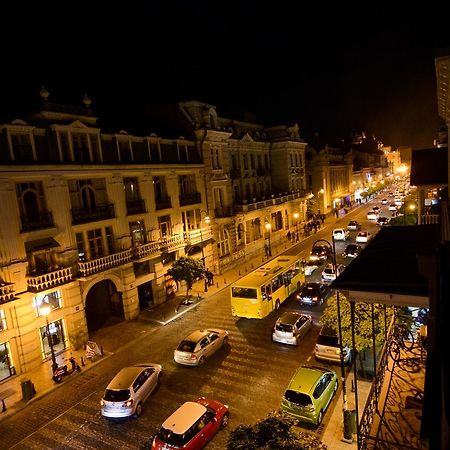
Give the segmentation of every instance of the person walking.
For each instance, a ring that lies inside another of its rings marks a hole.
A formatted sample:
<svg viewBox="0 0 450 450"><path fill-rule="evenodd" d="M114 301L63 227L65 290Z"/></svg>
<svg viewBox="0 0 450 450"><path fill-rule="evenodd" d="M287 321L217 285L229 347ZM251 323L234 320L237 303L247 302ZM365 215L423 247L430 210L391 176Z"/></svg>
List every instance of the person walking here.
<svg viewBox="0 0 450 450"><path fill-rule="evenodd" d="M291 234L290 229L287 234L287 237L288 241L291 241Z"/></svg>

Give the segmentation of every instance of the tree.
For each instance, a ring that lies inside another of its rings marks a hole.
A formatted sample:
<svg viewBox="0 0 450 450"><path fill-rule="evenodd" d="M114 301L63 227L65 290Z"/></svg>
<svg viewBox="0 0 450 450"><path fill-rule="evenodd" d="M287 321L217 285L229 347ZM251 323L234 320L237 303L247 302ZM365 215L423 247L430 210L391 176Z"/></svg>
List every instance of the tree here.
<svg viewBox="0 0 450 450"><path fill-rule="evenodd" d="M362 362L361 355L366 349L373 347L372 312L372 304L368 304L363 302L355 302L355 320L354 324L355 344L355 349L358 353L360 358L360 368L364 369ZM344 295L340 294L340 315L342 335L342 346L352 348L352 339L351 312L350 303ZM374 304L373 313L375 341L377 348L381 348L384 343L386 334L385 319L385 309L384 305ZM338 321L337 298L336 293L327 299L327 306L324 311L321 318L321 323L325 326L332 329L338 334ZM395 308L386 306L386 325L389 327Z"/></svg>
<svg viewBox="0 0 450 450"><path fill-rule="evenodd" d="M182 257L174 262L172 266L167 272L176 282L185 281L187 286L186 297L187 299L189 296L189 291L192 287L193 282L197 279L204 277L204 269L202 263L192 258Z"/></svg>
<svg viewBox="0 0 450 450"><path fill-rule="evenodd" d="M292 415L276 412L271 412L269 416L253 425L240 425L231 432L227 445L228 450L259 450L263 449L272 450L326 450L327 446L321 442L314 436L302 431L296 431L294 427L298 421Z"/></svg>

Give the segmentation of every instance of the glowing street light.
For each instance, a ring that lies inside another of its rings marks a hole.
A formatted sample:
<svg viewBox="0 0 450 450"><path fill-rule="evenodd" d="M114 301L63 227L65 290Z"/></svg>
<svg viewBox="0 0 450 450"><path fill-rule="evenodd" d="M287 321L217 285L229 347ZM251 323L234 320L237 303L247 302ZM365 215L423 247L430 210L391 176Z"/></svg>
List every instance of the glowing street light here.
<svg viewBox="0 0 450 450"><path fill-rule="evenodd" d="M297 212L296 211L293 215L294 218L296 222L296 241L300 240L299 239L298 230L298 225L299 213Z"/></svg>
<svg viewBox="0 0 450 450"><path fill-rule="evenodd" d="M267 256L272 256L271 249L271 240L270 236L271 232L271 223L267 222L265 223L265 227L268 233L268 247Z"/></svg>
<svg viewBox="0 0 450 450"><path fill-rule="evenodd" d="M204 248L202 231L202 227L200 227L201 246L202 256L203 269L205 270L206 269L204 252ZM206 214L204 220L205 224L208 225L209 225L210 221L210 217L207 214L207 212L202 210L201 212L202 214L202 212ZM204 278L204 292L208 292L208 283L206 278Z"/></svg>
<svg viewBox="0 0 450 450"><path fill-rule="evenodd" d="M319 217L321 213L320 210L320 194L322 194L323 195L325 191L324 190L322 187L318 192L318 213Z"/></svg>

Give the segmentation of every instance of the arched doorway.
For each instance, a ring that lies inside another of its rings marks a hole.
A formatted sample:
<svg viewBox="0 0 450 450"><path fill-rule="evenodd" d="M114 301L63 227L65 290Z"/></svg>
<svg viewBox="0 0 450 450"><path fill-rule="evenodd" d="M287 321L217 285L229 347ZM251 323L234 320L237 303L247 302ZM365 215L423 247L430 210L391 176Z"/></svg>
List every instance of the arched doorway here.
<svg viewBox="0 0 450 450"><path fill-rule="evenodd" d="M117 291L115 284L109 280L104 280L91 287L86 297L85 311L88 330L90 332L97 330L102 327L112 324L124 319L124 315L122 297L121 293Z"/></svg>

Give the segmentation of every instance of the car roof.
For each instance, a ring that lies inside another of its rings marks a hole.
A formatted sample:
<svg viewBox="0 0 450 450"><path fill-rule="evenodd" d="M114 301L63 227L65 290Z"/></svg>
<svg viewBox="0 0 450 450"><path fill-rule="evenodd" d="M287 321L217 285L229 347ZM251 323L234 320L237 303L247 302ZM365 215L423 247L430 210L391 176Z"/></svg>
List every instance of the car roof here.
<svg viewBox="0 0 450 450"><path fill-rule="evenodd" d="M121 369L111 381L108 385L106 389L114 390L125 389L129 389L139 374L143 371L144 367L142 366L132 366L126 367Z"/></svg>
<svg viewBox="0 0 450 450"><path fill-rule="evenodd" d="M278 318L277 323L280 323L293 325L299 318L303 314L296 312L285 312Z"/></svg>
<svg viewBox="0 0 450 450"><path fill-rule="evenodd" d="M197 402L188 401L182 405L171 415L166 419L162 425L162 427L166 429L171 431L176 434L182 434L186 432L207 410L205 406Z"/></svg>
<svg viewBox="0 0 450 450"><path fill-rule="evenodd" d="M294 375L289 384L288 389L300 392L311 394L314 389L317 382L324 373L330 372L328 369L317 366L308 366L300 366L297 371Z"/></svg>
<svg viewBox="0 0 450 450"><path fill-rule="evenodd" d="M199 341L205 336L208 334L208 330L196 330L183 339L186 341L189 341L197 343Z"/></svg>

